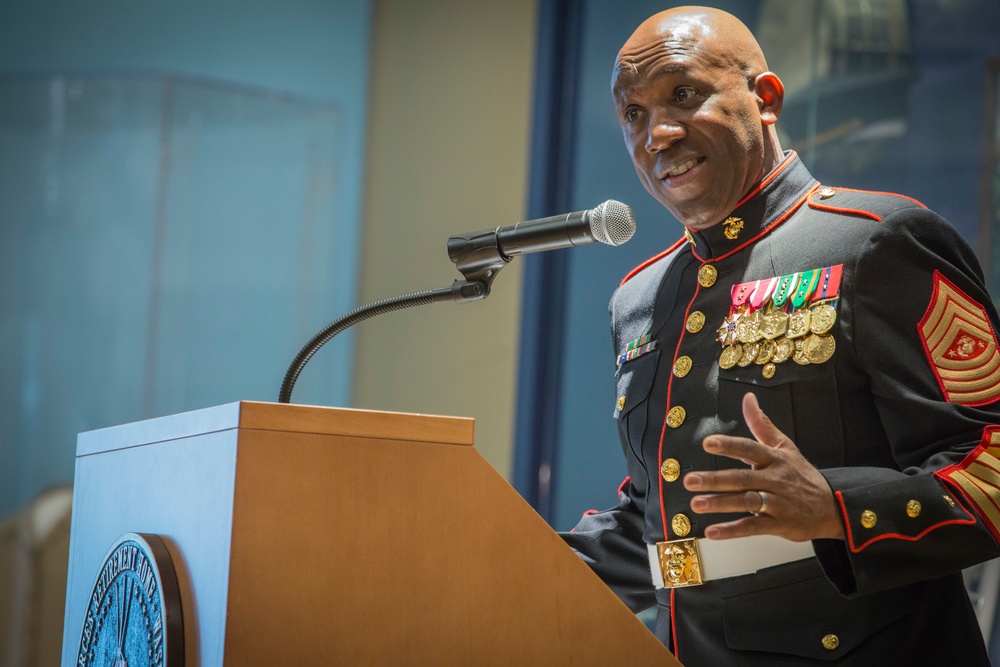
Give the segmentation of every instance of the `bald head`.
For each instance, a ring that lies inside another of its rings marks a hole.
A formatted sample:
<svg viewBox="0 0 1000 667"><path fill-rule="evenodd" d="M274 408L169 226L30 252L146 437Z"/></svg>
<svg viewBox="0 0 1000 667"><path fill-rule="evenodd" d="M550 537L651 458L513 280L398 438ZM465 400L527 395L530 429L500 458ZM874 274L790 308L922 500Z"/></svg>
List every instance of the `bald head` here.
<svg viewBox="0 0 1000 667"><path fill-rule="evenodd" d="M620 50L615 65L613 79L615 87L629 84L641 71L662 55L690 56L697 55L722 71L739 73L748 81L767 70L766 60L755 38L748 28L734 16L718 9L704 7L686 6L663 11L648 18L637 28Z"/></svg>
<svg viewBox="0 0 1000 667"><path fill-rule="evenodd" d="M768 71L762 51L750 31L736 17L713 8L681 7L658 13L642 23L622 47L615 61L613 92L619 122L638 175L645 188L689 228L700 229L720 223L747 192L779 163L783 156L774 125L781 111L784 88L777 76Z"/></svg>

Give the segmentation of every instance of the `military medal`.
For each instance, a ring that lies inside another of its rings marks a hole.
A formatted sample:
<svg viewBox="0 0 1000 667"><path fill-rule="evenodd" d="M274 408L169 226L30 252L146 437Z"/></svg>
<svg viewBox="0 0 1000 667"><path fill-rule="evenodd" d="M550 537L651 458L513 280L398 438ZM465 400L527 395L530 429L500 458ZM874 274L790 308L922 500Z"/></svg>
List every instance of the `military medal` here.
<svg viewBox="0 0 1000 667"><path fill-rule="evenodd" d="M760 349L760 343L753 343L744 346L742 355L741 356L737 363L740 367L746 367L752 363L759 353Z"/></svg>
<svg viewBox="0 0 1000 667"><path fill-rule="evenodd" d="M760 326L762 318L760 311L755 311L754 313L741 317L737 330L737 337L742 344L759 342L763 337L760 331Z"/></svg>
<svg viewBox="0 0 1000 667"><path fill-rule="evenodd" d="M766 340L759 344L761 345L759 351L754 360L755 364L762 365L769 363L773 358L776 351L776 344L771 340Z"/></svg>
<svg viewBox="0 0 1000 667"><path fill-rule="evenodd" d="M837 309L843 264L736 284L731 289L731 311L717 330L723 349L719 359L720 368L727 370L735 366L746 367L754 363L761 366L763 378L770 379L776 374L776 365L792 359L799 365L822 364L832 358L837 344L830 334L837 319ZM714 283L718 273L712 265L702 265L698 281L707 288L705 282ZM711 269L711 275L706 275L706 269Z"/></svg>
<svg viewBox="0 0 1000 667"><path fill-rule="evenodd" d="M789 315L788 327L785 336L788 338L795 339L803 336L809 333L810 319L810 311L806 310L796 310Z"/></svg>
<svg viewBox="0 0 1000 667"><path fill-rule="evenodd" d="M804 339L803 346L803 354L810 363L815 364L819 364L824 363L831 358L835 350L835 341L833 337L829 335L813 334Z"/></svg>
<svg viewBox="0 0 1000 667"><path fill-rule="evenodd" d="M805 355L803 346L804 344L804 339L796 339L794 343L795 350L792 357L793 361L801 365L808 365L811 363Z"/></svg>
<svg viewBox="0 0 1000 667"><path fill-rule="evenodd" d="M743 353L743 349L740 343L735 343L724 348L719 360L720 367L724 369L729 369L736 365Z"/></svg>
<svg viewBox="0 0 1000 667"><path fill-rule="evenodd" d="M725 319L722 326L717 331L718 335L717 339L724 345L731 345L737 341L737 334L738 324L740 317L740 313L734 313Z"/></svg>
<svg viewBox="0 0 1000 667"><path fill-rule="evenodd" d="M771 362L778 363L782 363L792 357L795 351L795 346L794 341L786 338L783 338L776 342L776 349Z"/></svg>
<svg viewBox="0 0 1000 667"><path fill-rule="evenodd" d="M788 315L784 312L780 310L774 310L763 316L759 329L763 337L769 340L773 340L784 335L788 328Z"/></svg>
<svg viewBox="0 0 1000 667"><path fill-rule="evenodd" d="M814 334L824 334L829 332L836 320L836 312L835 308L827 303L822 303L811 308L810 329Z"/></svg>
<svg viewBox="0 0 1000 667"><path fill-rule="evenodd" d="M774 277L769 279L758 281L755 288L751 294L749 301L752 308L756 310L761 308L771 297L778 283L778 278Z"/></svg>
<svg viewBox="0 0 1000 667"><path fill-rule="evenodd" d="M797 273L784 276L780 278L772 298L772 303L778 308L783 307L786 301L791 294L797 287L800 274Z"/></svg>
<svg viewBox="0 0 1000 667"><path fill-rule="evenodd" d="M790 300L794 308L801 308L807 301L817 284L821 270L816 269L802 273L799 282L798 287Z"/></svg>

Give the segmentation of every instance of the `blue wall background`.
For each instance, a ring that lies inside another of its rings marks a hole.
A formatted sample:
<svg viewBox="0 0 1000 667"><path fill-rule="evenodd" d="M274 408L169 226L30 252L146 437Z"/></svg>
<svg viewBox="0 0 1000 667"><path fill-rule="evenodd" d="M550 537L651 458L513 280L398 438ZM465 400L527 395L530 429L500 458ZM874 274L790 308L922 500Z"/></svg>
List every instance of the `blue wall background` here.
<svg viewBox="0 0 1000 667"><path fill-rule="evenodd" d="M20 507L48 485L72 482L76 432L241 399L274 400L285 368L301 344L324 323L354 306L361 206L372 7L368 0L308 1L91 0L87 2L11 0L0 5L0 308L0 516ZM317 357L301 380L310 396L331 404L349 404L350 346L346 344Z"/></svg>

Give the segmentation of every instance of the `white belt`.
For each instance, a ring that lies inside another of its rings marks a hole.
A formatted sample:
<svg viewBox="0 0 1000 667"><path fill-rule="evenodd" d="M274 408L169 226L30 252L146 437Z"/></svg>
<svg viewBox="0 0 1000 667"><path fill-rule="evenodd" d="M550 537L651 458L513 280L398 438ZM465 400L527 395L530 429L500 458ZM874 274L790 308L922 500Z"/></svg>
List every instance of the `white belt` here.
<svg viewBox="0 0 1000 667"><path fill-rule="evenodd" d="M762 535L722 540L712 540L700 538L683 539L647 545L653 584L657 588L670 588L702 584L708 581L755 573L761 569L809 558L815 555L811 542L792 542L772 535Z"/></svg>

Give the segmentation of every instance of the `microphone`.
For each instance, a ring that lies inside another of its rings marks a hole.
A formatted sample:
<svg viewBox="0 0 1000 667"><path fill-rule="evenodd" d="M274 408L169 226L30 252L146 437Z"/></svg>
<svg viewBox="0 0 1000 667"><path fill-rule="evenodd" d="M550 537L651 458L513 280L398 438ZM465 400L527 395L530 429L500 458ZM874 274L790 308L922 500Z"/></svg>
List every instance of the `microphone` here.
<svg viewBox="0 0 1000 667"><path fill-rule="evenodd" d="M513 256L570 247L597 242L615 246L621 245L633 236L636 224L633 212L628 205L614 200L609 200L592 209L538 219L451 237L448 241L448 255L456 264L469 253L483 250L485 246L490 246L499 251L502 260L506 262Z"/></svg>

